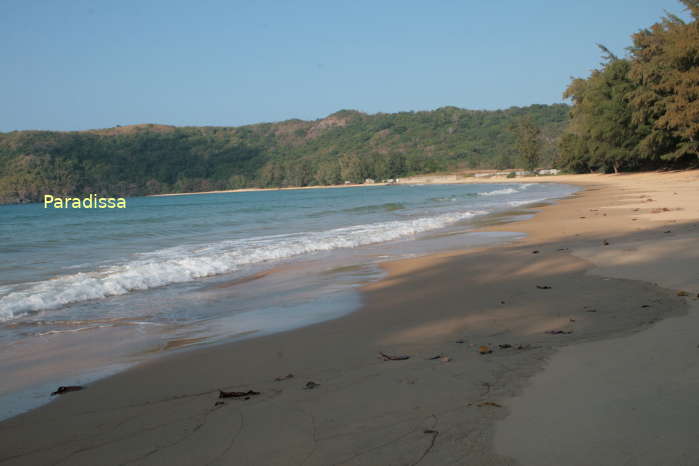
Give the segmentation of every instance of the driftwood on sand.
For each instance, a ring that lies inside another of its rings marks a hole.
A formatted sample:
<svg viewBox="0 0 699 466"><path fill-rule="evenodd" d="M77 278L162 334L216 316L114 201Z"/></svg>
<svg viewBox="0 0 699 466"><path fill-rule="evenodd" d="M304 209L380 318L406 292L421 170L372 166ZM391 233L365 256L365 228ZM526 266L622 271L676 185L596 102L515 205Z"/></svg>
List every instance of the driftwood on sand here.
<svg viewBox="0 0 699 466"><path fill-rule="evenodd" d="M261 392L255 392L257 391L250 390L246 392L235 392L237 391L226 392L219 389L219 398L235 398L248 397L261 394L259 393Z"/></svg>
<svg viewBox="0 0 699 466"><path fill-rule="evenodd" d="M380 353L380 354L384 361L389 361L405 360L410 359L410 355L389 355L385 353L381 352Z"/></svg>
<svg viewBox="0 0 699 466"><path fill-rule="evenodd" d="M51 396L60 395L70 392L83 390L85 388L82 386L59 386L57 390L51 393Z"/></svg>

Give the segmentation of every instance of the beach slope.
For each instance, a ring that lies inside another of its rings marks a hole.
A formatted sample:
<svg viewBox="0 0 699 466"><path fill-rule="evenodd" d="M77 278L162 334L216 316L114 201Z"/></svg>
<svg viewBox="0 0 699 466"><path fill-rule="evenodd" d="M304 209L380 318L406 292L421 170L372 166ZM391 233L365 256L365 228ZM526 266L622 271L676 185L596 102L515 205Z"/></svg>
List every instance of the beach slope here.
<svg viewBox="0 0 699 466"><path fill-rule="evenodd" d="M698 268L692 248L699 231L699 171L615 176L591 175L555 178L550 181L576 183L587 189L570 198L542 208L531 220L493 226L488 230L521 231L529 235L523 240L504 246L438 254L384 264L389 276L363 289L363 309L342 318L289 332L182 353L150 362L60 397L56 402L0 423L0 465L60 464L305 465L351 464L414 465L477 464L481 465L536 464L543 451L531 453L517 446L520 435L532 442L549 438L556 426L520 413L517 399L542 385L542 390L568 390L577 410L586 410L597 426L608 416L604 406L625 395L591 386L594 395L582 395L585 386L557 385L547 380L529 385L529 381L565 370L568 362L555 363L571 351L596 354L618 370L636 374L641 366L627 363L629 354L597 346L643 336L694 316ZM656 358L657 370L693 367L692 353L682 346L675 360ZM678 448L680 443L662 422L651 426L659 449ZM575 442L562 443L560 450L569 457L579 457L588 432ZM648 428L633 419L623 420L627 439ZM620 464L611 452L578 464ZM646 394L638 394L636 411L651 414ZM546 403L546 394L537 409L554 413L563 405ZM253 392L244 396L220 398L220 391ZM699 380L692 378L682 384L682 390L698 389ZM687 427L697 431L699 419L682 418ZM673 459L694 453L689 446L674 453ZM576 415L571 413L567 432L574 431ZM642 340L633 347L654 352ZM685 346L692 332L684 331ZM673 392L665 398L673 404Z"/></svg>

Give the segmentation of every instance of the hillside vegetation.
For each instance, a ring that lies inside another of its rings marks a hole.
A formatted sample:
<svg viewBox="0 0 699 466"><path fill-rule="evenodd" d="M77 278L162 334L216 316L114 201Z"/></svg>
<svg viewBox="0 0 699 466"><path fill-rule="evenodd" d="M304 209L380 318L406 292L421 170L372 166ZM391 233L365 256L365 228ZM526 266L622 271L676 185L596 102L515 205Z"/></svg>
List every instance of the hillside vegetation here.
<svg viewBox="0 0 699 466"><path fill-rule="evenodd" d="M477 111L446 107L432 111L369 115L357 111L343 110L316 121L293 120L237 127L178 127L158 125L136 125L78 132L20 131L0 134L0 203L39 202L45 193L61 196L95 194L124 196L251 187L277 187L338 184L345 181L360 182L366 178L385 179L457 168L507 168L526 165L519 159L515 138L515 125L524 118L538 127L541 151L539 165L548 167L556 156L557 141L567 122L569 107L563 103L493 111Z"/></svg>

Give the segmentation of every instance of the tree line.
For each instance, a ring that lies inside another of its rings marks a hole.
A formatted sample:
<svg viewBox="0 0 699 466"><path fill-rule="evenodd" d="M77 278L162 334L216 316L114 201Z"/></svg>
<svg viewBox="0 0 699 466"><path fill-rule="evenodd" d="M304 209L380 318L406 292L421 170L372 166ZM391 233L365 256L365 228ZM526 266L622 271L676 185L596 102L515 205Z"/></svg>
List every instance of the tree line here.
<svg viewBox="0 0 699 466"><path fill-rule="evenodd" d="M613 172L663 167L685 167L699 165L699 22L699 0L681 0L692 20L686 21L670 13L648 28L643 29L631 36L632 42L626 57L620 58L602 45L603 63L586 78L573 79L563 96L573 100L570 122L560 140L557 166L575 172L596 171Z"/></svg>

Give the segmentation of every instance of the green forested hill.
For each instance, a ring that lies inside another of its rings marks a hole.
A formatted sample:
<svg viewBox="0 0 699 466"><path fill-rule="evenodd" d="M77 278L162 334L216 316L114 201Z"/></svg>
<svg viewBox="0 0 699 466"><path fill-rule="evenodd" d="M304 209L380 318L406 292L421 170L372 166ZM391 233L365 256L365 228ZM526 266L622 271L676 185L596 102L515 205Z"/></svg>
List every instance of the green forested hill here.
<svg viewBox="0 0 699 466"><path fill-rule="evenodd" d="M350 110L343 110L316 121L293 120L237 127L177 127L157 125L137 125L79 132L24 131L0 133L0 203L39 201L44 193L66 196L93 193L104 195L132 195L252 187L299 186L340 183L346 180L357 182L368 178L383 179L455 168L507 168L520 165L516 153L512 126L523 117L527 117L541 129L542 147L542 166L550 165L554 157L558 138L567 122L569 107L561 103L493 111L477 111L446 107L431 111L370 115Z"/></svg>

